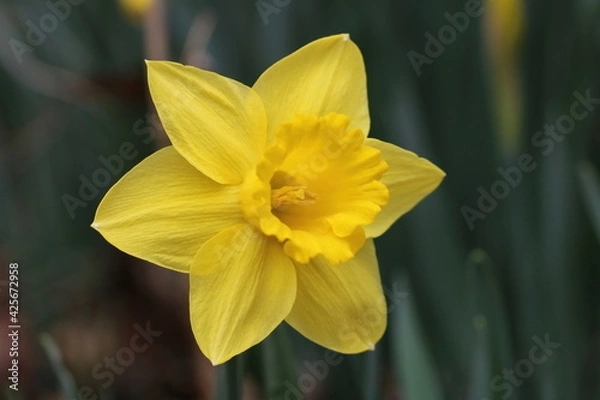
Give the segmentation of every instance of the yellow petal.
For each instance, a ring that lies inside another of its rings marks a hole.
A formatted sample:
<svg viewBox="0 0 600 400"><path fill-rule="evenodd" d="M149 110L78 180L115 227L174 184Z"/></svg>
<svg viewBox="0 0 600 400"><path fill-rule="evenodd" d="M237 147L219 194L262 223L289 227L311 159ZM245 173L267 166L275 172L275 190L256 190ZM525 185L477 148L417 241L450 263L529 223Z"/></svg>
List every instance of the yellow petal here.
<svg viewBox="0 0 600 400"><path fill-rule="evenodd" d="M263 105L258 95L250 88L238 82L204 70L171 62L155 61L148 61L148 78L151 95L162 123L173 145L182 156L203 173L219 183L230 184L241 183L244 175L254 166L264 150L266 135L266 119Z"/></svg>
<svg viewBox="0 0 600 400"><path fill-rule="evenodd" d="M187 162L173 147L169 146L156 152L144 160L119 180L108 192L98 207L92 227L99 231L109 242L124 252L167 268L184 272L188 272L195 254L204 242L222 230L243 221L238 201L239 195L239 187L218 184L205 176Z"/></svg>
<svg viewBox="0 0 600 400"><path fill-rule="evenodd" d="M296 301L290 315L285 319L289 324L307 338L334 351L351 354L373 349L376 343L384 333L387 322L387 311L379 274L377 260L372 239L367 241L357 255L349 261L332 267L322 256L316 258L308 264L296 264L298 288Z"/></svg>
<svg viewBox="0 0 600 400"><path fill-rule="evenodd" d="M350 119L349 129L360 128L366 136L370 128L365 69L363 59L359 49L350 39L347 33L323 38L312 42L277 62L261 75L253 87L258 93L263 101L268 118L269 142L274 139L275 131L281 123L291 120L297 114L304 114L322 117L330 113L346 114Z"/></svg>
<svg viewBox="0 0 600 400"><path fill-rule="evenodd" d="M275 329L291 311L296 295L296 277L293 264L284 254L279 243L272 238L267 237L249 225L241 224L222 232L206 242L195 258L190 275L190 314L193 332L202 351L214 365L223 363L261 341ZM213 273L205 273L212 269Z"/></svg>
<svg viewBox="0 0 600 400"><path fill-rule="evenodd" d="M419 157L415 154L392 144L369 138L364 143L381 151L381 156L388 164L389 168L380 181L389 189L389 200L375 219L373 223L365 227L366 237L377 237L384 233L398 218L409 211L425 197L438 187L445 175L443 171L427 160Z"/></svg>

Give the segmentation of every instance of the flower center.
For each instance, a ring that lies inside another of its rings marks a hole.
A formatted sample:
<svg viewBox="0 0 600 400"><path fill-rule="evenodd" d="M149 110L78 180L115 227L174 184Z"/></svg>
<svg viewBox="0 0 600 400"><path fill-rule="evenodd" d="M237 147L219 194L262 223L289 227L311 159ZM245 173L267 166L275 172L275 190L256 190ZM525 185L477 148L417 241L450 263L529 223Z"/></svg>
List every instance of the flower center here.
<svg viewBox="0 0 600 400"><path fill-rule="evenodd" d="M315 193L308 191L306 186L298 185L293 186L286 186L276 189L272 189L271 194L271 207L274 212L276 212L280 209L284 210L286 205L307 205L314 204L319 195Z"/></svg>
<svg viewBox="0 0 600 400"><path fill-rule="evenodd" d="M322 255L333 265L348 260L364 245L365 235L363 227L371 223L389 199L388 189L379 180L388 168L377 149L364 145L365 134L359 129L348 130L349 120L345 115L330 114L324 117L299 115L279 127L275 138L254 171L245 179L241 192L241 203L246 219L267 235L276 237L283 244L285 253L297 263L307 263L314 257Z"/></svg>

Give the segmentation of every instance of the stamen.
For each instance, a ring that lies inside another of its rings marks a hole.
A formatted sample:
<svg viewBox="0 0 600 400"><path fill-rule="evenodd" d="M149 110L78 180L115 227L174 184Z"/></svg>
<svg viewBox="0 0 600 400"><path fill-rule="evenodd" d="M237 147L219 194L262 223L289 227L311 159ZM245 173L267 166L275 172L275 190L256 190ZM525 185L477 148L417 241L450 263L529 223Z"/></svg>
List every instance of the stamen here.
<svg viewBox="0 0 600 400"><path fill-rule="evenodd" d="M307 186L295 185L293 186L285 186L271 191L271 208L275 210L282 206L289 205L310 205L315 203L318 196L316 193L307 190Z"/></svg>

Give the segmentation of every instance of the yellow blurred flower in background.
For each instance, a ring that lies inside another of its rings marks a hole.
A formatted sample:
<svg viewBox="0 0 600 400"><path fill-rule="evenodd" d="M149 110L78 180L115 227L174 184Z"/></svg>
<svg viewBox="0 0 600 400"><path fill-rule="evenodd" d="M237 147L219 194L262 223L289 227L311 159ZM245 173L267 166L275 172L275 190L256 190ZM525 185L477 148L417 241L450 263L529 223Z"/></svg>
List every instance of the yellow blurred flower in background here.
<svg viewBox="0 0 600 400"><path fill-rule="evenodd" d="M138 21L142 19L144 15L148 12L153 3L154 0L119 0L120 7L124 12L130 19L134 21Z"/></svg>
<svg viewBox="0 0 600 400"><path fill-rule="evenodd" d="M504 65L514 63L517 59L520 46L524 31L524 6L521 0L496 0L488 2L486 11L487 25L490 43L490 50L496 61Z"/></svg>
<svg viewBox="0 0 600 400"><path fill-rule="evenodd" d="M360 51L347 35L335 35L312 42L265 70L252 88L209 71L166 61L148 61L149 87L155 106L172 145L158 151L137 165L109 190L98 208L93 226L111 243L129 254L190 275L190 314L192 329L202 352L215 364L220 364L263 340L284 320L304 336L325 347L343 353L359 353L373 348L385 331L388 319L373 240L438 186L446 174L430 162L396 146L367 137L370 128L365 69Z"/></svg>
<svg viewBox="0 0 600 400"><path fill-rule="evenodd" d="M521 79L518 72L519 68L521 43L524 33L525 10L522 0L496 0L487 2L485 26L488 44L487 48L490 61L490 72L498 117L497 125L500 137L499 139L503 149L509 154L517 148L523 115L523 97Z"/></svg>

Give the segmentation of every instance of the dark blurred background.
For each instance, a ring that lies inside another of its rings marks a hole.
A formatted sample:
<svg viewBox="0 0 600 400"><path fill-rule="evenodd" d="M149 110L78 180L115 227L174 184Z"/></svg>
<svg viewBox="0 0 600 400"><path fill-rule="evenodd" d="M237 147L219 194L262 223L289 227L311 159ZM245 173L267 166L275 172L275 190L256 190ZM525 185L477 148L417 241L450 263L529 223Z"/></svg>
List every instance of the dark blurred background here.
<svg viewBox="0 0 600 400"><path fill-rule="evenodd" d="M9 399L384 399L509 399L535 400L600 399L600 0L388 1L326 0L135 0L1 0L0 5L0 299L0 368L3 372L0 396ZM215 71L249 85L272 63L316 38L347 31L362 50L367 69L372 123L371 135L399 145L432 160L448 174L441 186L376 242L388 304L389 329L375 351L353 356L334 356L282 325L265 341L224 367L212 368L194 342L188 320L186 276L158 268L120 253L89 227L100 199L114 182L146 156L168 143L148 97L144 59L169 59ZM10 389L5 375L14 357L10 355L9 279L17 268L19 280L19 392ZM134 148L135 157L106 165L125 143Z"/></svg>

